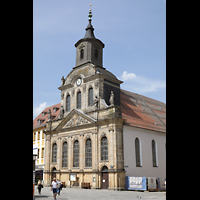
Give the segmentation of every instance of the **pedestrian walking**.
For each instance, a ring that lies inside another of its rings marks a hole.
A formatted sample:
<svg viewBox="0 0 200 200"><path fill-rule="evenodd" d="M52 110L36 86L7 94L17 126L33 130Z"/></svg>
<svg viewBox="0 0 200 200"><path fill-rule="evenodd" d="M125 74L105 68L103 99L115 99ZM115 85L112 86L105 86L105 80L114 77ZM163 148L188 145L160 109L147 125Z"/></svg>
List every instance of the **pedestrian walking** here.
<svg viewBox="0 0 200 200"><path fill-rule="evenodd" d="M58 185L57 192L59 196L60 194L61 189L62 191L62 182L58 179L57 178Z"/></svg>
<svg viewBox="0 0 200 200"><path fill-rule="evenodd" d="M42 186L40 179L38 182L37 189L38 187L38 192L41 196L41 188L43 188L43 184Z"/></svg>
<svg viewBox="0 0 200 200"><path fill-rule="evenodd" d="M57 183L56 178L54 178L51 185L51 191L53 191L53 194L54 200L56 200L57 193L58 181Z"/></svg>

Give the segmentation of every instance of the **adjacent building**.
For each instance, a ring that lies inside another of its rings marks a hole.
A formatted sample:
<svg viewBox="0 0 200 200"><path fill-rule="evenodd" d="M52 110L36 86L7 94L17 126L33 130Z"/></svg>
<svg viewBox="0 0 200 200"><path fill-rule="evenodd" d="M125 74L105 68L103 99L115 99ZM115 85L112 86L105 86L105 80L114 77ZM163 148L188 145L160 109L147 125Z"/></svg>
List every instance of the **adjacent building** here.
<svg viewBox="0 0 200 200"><path fill-rule="evenodd" d="M35 180L37 184L38 180L43 180L43 175L45 159L45 136L44 132L46 129L46 122L48 119L48 113L50 109L51 111L51 118L52 120L57 118L59 114L60 104L61 103L48 107L41 112L33 121L33 150L35 154L37 154L35 162Z"/></svg>

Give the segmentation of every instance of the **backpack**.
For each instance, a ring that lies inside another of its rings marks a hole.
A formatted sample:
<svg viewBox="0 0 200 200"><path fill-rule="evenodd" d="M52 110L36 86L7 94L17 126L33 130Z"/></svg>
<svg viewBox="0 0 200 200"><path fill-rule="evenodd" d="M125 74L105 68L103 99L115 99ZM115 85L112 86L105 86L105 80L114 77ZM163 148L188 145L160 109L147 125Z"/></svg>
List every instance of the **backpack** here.
<svg viewBox="0 0 200 200"><path fill-rule="evenodd" d="M61 182L59 180L58 184L58 188L62 187L61 186Z"/></svg>

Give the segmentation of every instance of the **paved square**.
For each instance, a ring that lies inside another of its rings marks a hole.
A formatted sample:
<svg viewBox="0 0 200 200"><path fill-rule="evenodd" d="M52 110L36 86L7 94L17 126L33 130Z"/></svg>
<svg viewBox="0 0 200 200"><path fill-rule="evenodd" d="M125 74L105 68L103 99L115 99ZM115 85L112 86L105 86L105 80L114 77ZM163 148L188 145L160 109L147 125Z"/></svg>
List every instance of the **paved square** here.
<svg viewBox="0 0 200 200"><path fill-rule="evenodd" d="M82 189L72 188L63 188L59 197L57 194L57 200L136 200L141 199L150 200L154 199L161 200L166 200L166 192L150 192L144 191L146 192L128 191L123 191L103 190ZM39 195L37 190L35 186L35 200L53 200L53 193L50 189L50 187L44 187L42 190L41 195Z"/></svg>

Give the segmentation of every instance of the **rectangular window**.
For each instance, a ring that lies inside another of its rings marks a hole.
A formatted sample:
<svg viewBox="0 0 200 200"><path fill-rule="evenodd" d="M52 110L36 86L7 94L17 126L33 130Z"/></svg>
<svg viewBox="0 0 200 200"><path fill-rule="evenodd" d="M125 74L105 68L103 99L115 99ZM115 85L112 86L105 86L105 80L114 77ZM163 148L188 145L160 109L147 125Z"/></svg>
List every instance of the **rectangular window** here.
<svg viewBox="0 0 200 200"><path fill-rule="evenodd" d="M36 133L34 133L33 136L33 141L37 140L36 139Z"/></svg>
<svg viewBox="0 0 200 200"><path fill-rule="evenodd" d="M38 152L37 159L39 159L40 153L40 149L38 147Z"/></svg>
<svg viewBox="0 0 200 200"><path fill-rule="evenodd" d="M42 139L44 139L44 134L42 130Z"/></svg>
<svg viewBox="0 0 200 200"><path fill-rule="evenodd" d="M40 140L40 130L38 133L38 140Z"/></svg>
<svg viewBox="0 0 200 200"><path fill-rule="evenodd" d="M42 148L42 151L41 158L44 158L44 148Z"/></svg>

